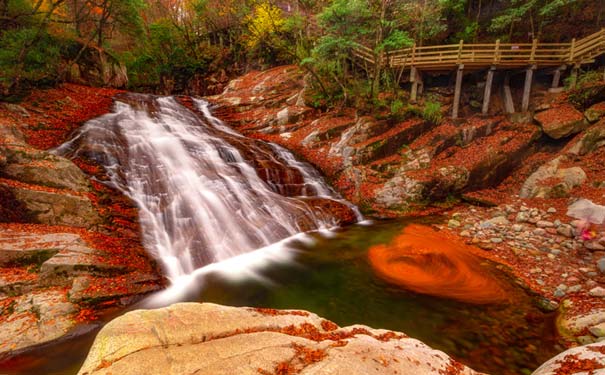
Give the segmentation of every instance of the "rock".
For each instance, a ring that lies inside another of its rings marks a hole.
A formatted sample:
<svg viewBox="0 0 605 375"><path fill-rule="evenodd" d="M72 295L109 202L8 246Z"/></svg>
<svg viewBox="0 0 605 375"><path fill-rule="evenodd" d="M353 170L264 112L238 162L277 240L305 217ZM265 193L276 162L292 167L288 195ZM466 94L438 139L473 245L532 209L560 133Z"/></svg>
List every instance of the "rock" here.
<svg viewBox="0 0 605 375"><path fill-rule="evenodd" d="M589 291L589 295L595 297L605 297L605 288L601 287L595 287Z"/></svg>
<svg viewBox="0 0 605 375"><path fill-rule="evenodd" d="M0 359L15 355L28 349L62 339L66 338L75 327L74 315L77 311L74 305L67 301L65 294L62 290L37 292L17 297L11 305L12 314L10 319L2 325L0 332Z"/></svg>
<svg viewBox="0 0 605 375"><path fill-rule="evenodd" d="M605 114L605 102L601 102L593 105L588 109L584 112L584 115L589 123L594 123L600 120Z"/></svg>
<svg viewBox="0 0 605 375"><path fill-rule="evenodd" d="M605 146L605 119L602 119L601 121L593 126L585 132L584 136L575 144L570 148L568 152L578 155L585 155L589 153L593 152L600 147Z"/></svg>
<svg viewBox="0 0 605 375"><path fill-rule="evenodd" d="M64 233L42 234L32 234L9 231L0 232L0 266L12 264L24 265L27 264L41 264L63 249L70 246L83 243L79 235L74 234Z"/></svg>
<svg viewBox="0 0 605 375"><path fill-rule="evenodd" d="M504 216L498 216L486 221L489 223L496 226L502 226L510 224L509 220Z"/></svg>
<svg viewBox="0 0 605 375"><path fill-rule="evenodd" d="M584 243L584 247L589 250L594 251L603 251L605 250L605 246L601 245L598 241L594 240L592 241L585 241Z"/></svg>
<svg viewBox="0 0 605 375"><path fill-rule="evenodd" d="M596 337L605 337L605 323L601 323L592 327L589 329L590 333Z"/></svg>
<svg viewBox="0 0 605 375"><path fill-rule="evenodd" d="M538 228L550 228L554 227L554 224L551 222L543 220L541 220L537 222L536 225Z"/></svg>
<svg viewBox="0 0 605 375"><path fill-rule="evenodd" d="M523 223L528 222L530 217L529 216L527 213L527 212L522 211L517 214L515 221L518 223Z"/></svg>
<svg viewBox="0 0 605 375"><path fill-rule="evenodd" d="M126 66L113 56L101 48L90 46L86 47L78 63L71 66L67 73L66 80L73 83L89 85L90 86L104 87L123 88L127 86L128 82L128 76ZM76 48L80 49L81 45Z"/></svg>
<svg viewBox="0 0 605 375"><path fill-rule="evenodd" d="M503 242L503 239L498 237L493 237L495 238L491 238L490 241L495 244L499 244Z"/></svg>
<svg viewBox="0 0 605 375"><path fill-rule="evenodd" d="M563 352L549 360L532 373L532 375L581 374L587 374L590 372L584 370L594 369L597 372L589 371L595 374L599 373L601 369L605 367L605 355L602 354L605 352L605 342L601 342L573 348ZM578 363L586 363L591 368L577 368Z"/></svg>
<svg viewBox="0 0 605 375"><path fill-rule="evenodd" d="M172 374L233 374L235 368L238 374L274 373L284 362L291 369L301 374L435 374L453 372L469 375L477 373L451 359L446 355L400 333L374 329L359 325L342 328L311 313L296 311L228 307L211 304L180 303L166 308L155 310L129 312L106 325L97 336L88 357L79 372L80 375L115 374L164 374L168 368Z"/></svg>
<svg viewBox="0 0 605 375"><path fill-rule="evenodd" d="M557 228L557 233L565 237L569 238L573 238L574 236L574 232L572 227L570 226L572 225L564 224Z"/></svg>
<svg viewBox="0 0 605 375"><path fill-rule="evenodd" d="M597 262L597 267L600 273L605 275L605 258L600 258Z"/></svg>
<svg viewBox="0 0 605 375"><path fill-rule="evenodd" d="M523 226L520 224L514 224L512 227L513 231L517 232L517 233L522 231L523 230Z"/></svg>
<svg viewBox="0 0 605 375"><path fill-rule="evenodd" d="M557 212L556 208L552 207L548 208L547 212L551 214L555 213Z"/></svg>
<svg viewBox="0 0 605 375"><path fill-rule="evenodd" d="M560 304L555 301L550 300L546 298L543 298L538 301L538 307L543 311L548 312L552 312L557 310Z"/></svg>
<svg viewBox="0 0 605 375"><path fill-rule="evenodd" d="M62 157L53 155L46 152L35 150L28 148L5 148L0 150L0 153L4 153L7 158L6 166L2 170L4 175L15 180L30 184L34 184L54 188L71 190L81 192L88 192L90 189L88 178L77 166L70 161Z"/></svg>
<svg viewBox="0 0 605 375"><path fill-rule="evenodd" d="M534 119L539 123L545 133L550 137L554 139L558 139L566 137L582 131L588 126L588 122L585 120L584 115L569 104L564 104L564 105L541 112L535 115Z"/></svg>
<svg viewBox="0 0 605 375"><path fill-rule="evenodd" d="M544 236L546 234L546 230L545 230L542 228L538 228L533 231L533 233L534 235L539 236Z"/></svg>
<svg viewBox="0 0 605 375"><path fill-rule="evenodd" d="M567 293L577 293L581 291L583 286L575 284L577 285L570 286L567 290Z"/></svg>
<svg viewBox="0 0 605 375"><path fill-rule="evenodd" d="M560 163L565 160L563 156L560 156L543 165L526 180L521 189L520 194L520 198L557 198L569 196L569 191L575 187L582 185L586 181L587 177L586 173L579 167L574 167L562 169L559 168ZM547 180L555 180L547 185L542 184Z"/></svg>
<svg viewBox="0 0 605 375"><path fill-rule="evenodd" d="M23 204L27 210L27 214L36 222L43 224L54 225L61 225L90 228L95 226L101 222L101 219L94 208L91 201L85 196L74 195L50 191L34 190L30 188L19 186L11 186L1 182L0 185L9 189L17 200Z"/></svg>
<svg viewBox="0 0 605 375"><path fill-rule="evenodd" d="M587 313L576 315L570 315L565 309L557 321L557 327L561 335L569 339L572 339L585 333L592 327L605 322L605 309L594 308Z"/></svg>
<svg viewBox="0 0 605 375"><path fill-rule="evenodd" d="M460 221L453 219L452 219L448 221L448 227L453 228L457 228L461 226L461 225Z"/></svg>

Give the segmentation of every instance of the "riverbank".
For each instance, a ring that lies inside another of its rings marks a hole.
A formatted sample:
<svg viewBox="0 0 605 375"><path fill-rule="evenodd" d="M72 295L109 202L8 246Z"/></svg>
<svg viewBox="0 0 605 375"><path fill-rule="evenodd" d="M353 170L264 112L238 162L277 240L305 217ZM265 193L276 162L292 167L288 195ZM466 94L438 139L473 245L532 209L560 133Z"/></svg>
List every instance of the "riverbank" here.
<svg viewBox="0 0 605 375"><path fill-rule="evenodd" d="M97 319L137 300L141 296L161 288L165 283L156 265L143 248L139 232L136 208L125 196L103 184L105 175L97 166L83 159L71 161L46 151L60 145L87 120L107 113L118 90L93 88L69 84L65 84L52 89L35 91L20 105L0 103L0 202L0 361L2 368L15 369L28 365L20 361L18 355L81 335L98 328Z"/></svg>

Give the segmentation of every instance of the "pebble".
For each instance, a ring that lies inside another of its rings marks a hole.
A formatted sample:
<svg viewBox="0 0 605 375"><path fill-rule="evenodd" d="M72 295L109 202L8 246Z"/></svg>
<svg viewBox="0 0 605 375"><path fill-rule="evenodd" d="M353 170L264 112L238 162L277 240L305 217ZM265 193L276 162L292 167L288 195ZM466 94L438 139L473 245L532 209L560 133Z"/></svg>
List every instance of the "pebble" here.
<svg viewBox="0 0 605 375"><path fill-rule="evenodd" d="M554 227L554 224L552 222L543 220L541 220L536 223L536 225L537 227L542 228L550 228Z"/></svg>
<svg viewBox="0 0 605 375"><path fill-rule="evenodd" d="M581 291L582 290L582 286L580 285L573 285L567 289L567 293L576 293Z"/></svg>
<svg viewBox="0 0 605 375"><path fill-rule="evenodd" d="M497 244L504 242L502 238L494 237L490 239L491 242Z"/></svg>
<svg viewBox="0 0 605 375"><path fill-rule="evenodd" d="M555 213L557 212L556 208L552 207L548 208L547 212L551 214Z"/></svg>
<svg viewBox="0 0 605 375"><path fill-rule="evenodd" d="M600 244L596 241L588 241L584 242L584 247L590 250L595 251L601 251L605 250L605 247Z"/></svg>
<svg viewBox="0 0 605 375"><path fill-rule="evenodd" d="M589 295L593 296L594 297L605 297L605 288L599 287L595 287L589 291Z"/></svg>
<svg viewBox="0 0 605 375"><path fill-rule="evenodd" d="M558 290L555 290L553 294L555 296L553 297L559 298L564 297L566 293L564 290L556 289Z"/></svg>
<svg viewBox="0 0 605 375"><path fill-rule="evenodd" d="M529 218L529 215L525 212L519 212L516 216L515 222L520 223L528 222Z"/></svg>
<svg viewBox="0 0 605 375"><path fill-rule="evenodd" d="M514 224L512 227L513 230L518 233L519 231L520 233L523 229L523 226L520 224Z"/></svg>
<svg viewBox="0 0 605 375"><path fill-rule="evenodd" d="M460 232L460 236L465 237L471 237L471 233L467 230Z"/></svg>
<svg viewBox="0 0 605 375"><path fill-rule="evenodd" d="M597 267L600 273L604 275L605 275L605 258L600 258L597 262Z"/></svg>
<svg viewBox="0 0 605 375"><path fill-rule="evenodd" d="M555 255L559 255L563 252L562 251L557 249L553 249L552 251L551 249L551 254Z"/></svg>
<svg viewBox="0 0 605 375"><path fill-rule="evenodd" d="M452 219L448 221L448 227L453 228L457 228L461 226L461 225L460 221L453 219Z"/></svg>
<svg viewBox="0 0 605 375"><path fill-rule="evenodd" d="M558 227L562 225L562 222L561 221L557 219L557 221L556 219L553 223L555 227Z"/></svg>
<svg viewBox="0 0 605 375"><path fill-rule="evenodd" d="M544 236L542 235L546 234L546 230L542 228L538 228L533 231L533 233L534 235L539 236Z"/></svg>
<svg viewBox="0 0 605 375"><path fill-rule="evenodd" d="M542 268L536 267L538 268L534 268L530 270L530 273L542 273L543 269L542 271Z"/></svg>

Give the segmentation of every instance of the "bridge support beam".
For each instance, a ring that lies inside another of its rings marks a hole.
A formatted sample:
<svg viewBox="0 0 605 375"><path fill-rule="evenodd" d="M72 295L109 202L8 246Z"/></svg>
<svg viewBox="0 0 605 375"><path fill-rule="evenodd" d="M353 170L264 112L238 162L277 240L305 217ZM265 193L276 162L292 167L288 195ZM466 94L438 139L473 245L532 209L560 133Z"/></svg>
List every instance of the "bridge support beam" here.
<svg viewBox="0 0 605 375"><path fill-rule="evenodd" d="M412 84L410 96L410 102L414 103L417 102L418 96L423 93L424 86L421 73L416 67L412 67L410 71L410 81Z"/></svg>
<svg viewBox="0 0 605 375"><path fill-rule="evenodd" d="M530 99L533 80L534 71L537 67L533 65L526 70L526 74L523 94L522 103L522 109L521 107L522 112L527 112L529 108Z"/></svg>
<svg viewBox="0 0 605 375"><path fill-rule="evenodd" d="M503 90L504 92L504 104L506 113L510 114L515 113L514 103L510 87L510 75L511 74L507 73L504 80Z"/></svg>
<svg viewBox="0 0 605 375"><path fill-rule="evenodd" d="M570 84L571 88L576 88L577 84L578 75L580 66L578 65L574 65L574 66L572 69L570 79Z"/></svg>
<svg viewBox="0 0 605 375"><path fill-rule="evenodd" d="M483 102L482 111L483 114L487 114L489 111L489 106L493 81L494 74L496 70L496 67L492 66L488 71L487 76L485 87Z"/></svg>
<svg viewBox="0 0 605 375"><path fill-rule="evenodd" d="M458 119L460 101L461 95L463 75L464 75L464 65L460 64L458 67L457 71L454 98L452 116L453 119Z"/></svg>
<svg viewBox="0 0 605 375"><path fill-rule="evenodd" d="M562 71L566 70L566 65L562 65L562 66L558 68L554 71L553 80L551 85L551 89L552 91L556 91L559 87L561 78Z"/></svg>

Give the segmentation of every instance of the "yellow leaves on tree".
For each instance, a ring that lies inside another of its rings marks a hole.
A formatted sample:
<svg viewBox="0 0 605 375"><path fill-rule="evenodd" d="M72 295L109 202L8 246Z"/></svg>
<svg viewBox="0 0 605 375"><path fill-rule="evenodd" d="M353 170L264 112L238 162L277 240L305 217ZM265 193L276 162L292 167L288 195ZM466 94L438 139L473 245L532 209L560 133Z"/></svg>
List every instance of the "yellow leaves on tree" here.
<svg viewBox="0 0 605 375"><path fill-rule="evenodd" d="M248 18L248 23L249 37L247 41L248 47L252 49L265 42L277 34L285 30L285 18L283 17L282 10L268 1L266 0L261 0L254 5L252 14Z"/></svg>

